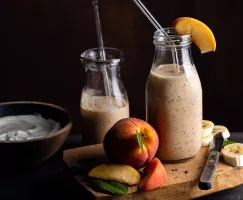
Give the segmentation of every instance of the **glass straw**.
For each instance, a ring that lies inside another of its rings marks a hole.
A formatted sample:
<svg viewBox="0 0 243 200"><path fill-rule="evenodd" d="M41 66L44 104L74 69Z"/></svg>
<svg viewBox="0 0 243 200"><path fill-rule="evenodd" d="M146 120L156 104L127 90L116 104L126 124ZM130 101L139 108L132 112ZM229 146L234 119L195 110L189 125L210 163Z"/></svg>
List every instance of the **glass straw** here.
<svg viewBox="0 0 243 200"><path fill-rule="evenodd" d="M143 13L147 18L153 25L157 30L160 30L170 41L170 37L169 36L163 28L153 16L145 6L140 0L133 0L134 2L137 6ZM172 48L172 55L174 67L174 72L179 72L179 66L177 53L175 48L176 47Z"/></svg>
<svg viewBox="0 0 243 200"><path fill-rule="evenodd" d="M101 60L105 61L106 59L106 54L105 54L103 38L101 26L99 14L98 1L96 0L94 0L92 1L95 15L95 19L96 29L98 41L99 47L99 51ZM101 67L103 67L103 78L105 90L106 96L108 96L111 104L111 94L109 84L109 79L108 74L106 69L106 65L105 64Z"/></svg>

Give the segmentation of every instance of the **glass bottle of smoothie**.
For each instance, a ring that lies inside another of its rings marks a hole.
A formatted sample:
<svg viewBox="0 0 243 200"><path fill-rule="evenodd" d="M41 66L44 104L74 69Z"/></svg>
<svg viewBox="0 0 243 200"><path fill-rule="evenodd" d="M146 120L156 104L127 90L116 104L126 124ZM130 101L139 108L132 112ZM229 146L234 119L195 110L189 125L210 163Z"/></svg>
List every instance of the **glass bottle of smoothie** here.
<svg viewBox="0 0 243 200"><path fill-rule="evenodd" d="M127 94L123 84L121 80L120 73L120 67L123 61L123 54L120 50L112 48L104 48L106 59L102 61L99 48L98 48L88 50L81 54L81 61L85 68L86 74L86 81L81 94L80 110L81 114L83 135L83 142L85 145L102 143L105 135L110 128L120 119L129 117L129 104Z"/></svg>
<svg viewBox="0 0 243 200"><path fill-rule="evenodd" d="M173 28L166 28L165 30L170 37L166 37L161 31L156 31L154 35L155 53L152 67L146 83L146 119L156 130L159 136L159 147L157 153L158 158L165 162L171 163L187 161L197 155L200 150L202 142L202 92L201 83L192 58L191 49L191 35L189 34L180 37Z"/></svg>

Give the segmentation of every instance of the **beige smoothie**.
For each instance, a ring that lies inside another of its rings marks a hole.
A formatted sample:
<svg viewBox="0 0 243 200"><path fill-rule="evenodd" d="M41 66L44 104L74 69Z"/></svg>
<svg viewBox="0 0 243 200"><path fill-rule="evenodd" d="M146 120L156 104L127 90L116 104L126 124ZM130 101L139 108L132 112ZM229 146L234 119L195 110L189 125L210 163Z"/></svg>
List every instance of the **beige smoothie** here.
<svg viewBox="0 0 243 200"><path fill-rule="evenodd" d="M82 121L82 125L84 141L85 144L95 144L102 143L105 135L110 128L120 119L129 117L129 106L127 102L122 98L112 97L110 98L106 96L93 96L83 95L80 106Z"/></svg>
<svg viewBox="0 0 243 200"><path fill-rule="evenodd" d="M180 162L192 158L199 152L202 143L201 139L202 137L201 133L202 127L202 90L199 78L194 66L184 66L179 68L179 72L174 73L174 66L172 65L161 65L156 68L153 67L148 77L146 89L146 119L156 130L159 136L159 147L157 153L158 158L164 161L173 162Z"/></svg>

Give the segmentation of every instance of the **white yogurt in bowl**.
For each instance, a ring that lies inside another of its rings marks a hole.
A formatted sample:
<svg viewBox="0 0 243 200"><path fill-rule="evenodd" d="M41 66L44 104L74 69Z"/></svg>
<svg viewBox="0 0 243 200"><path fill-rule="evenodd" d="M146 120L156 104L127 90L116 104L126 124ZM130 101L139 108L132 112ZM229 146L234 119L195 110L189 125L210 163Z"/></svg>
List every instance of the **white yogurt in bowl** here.
<svg viewBox="0 0 243 200"><path fill-rule="evenodd" d="M46 119L42 117L42 116L38 114L34 115L35 114L31 114L27 115L23 115L9 116L1 117L0 120L0 141L21 141L39 138L45 137L51 134L55 133L61 129L61 127L60 123L55 121L51 119Z"/></svg>

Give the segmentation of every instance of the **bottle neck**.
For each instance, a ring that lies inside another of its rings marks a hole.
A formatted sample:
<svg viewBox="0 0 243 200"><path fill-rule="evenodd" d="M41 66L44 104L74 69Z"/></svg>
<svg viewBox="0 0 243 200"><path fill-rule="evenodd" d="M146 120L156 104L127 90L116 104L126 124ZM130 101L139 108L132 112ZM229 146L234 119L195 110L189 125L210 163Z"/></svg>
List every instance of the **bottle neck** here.
<svg viewBox="0 0 243 200"><path fill-rule="evenodd" d="M91 49L86 51L81 54L80 60L84 67L85 67L86 71L88 70L100 72L117 70L123 62L124 57L122 52L119 50L118 49L105 47L104 50L106 57L105 61L101 58L100 49L98 48Z"/></svg>
<svg viewBox="0 0 243 200"><path fill-rule="evenodd" d="M182 36L178 34L175 30L176 29L169 27L171 28L165 28L164 31L166 32L162 32L159 30L155 31L154 36L154 43L156 46L160 46L166 48L177 48L189 46L191 45L191 37L190 33L187 34Z"/></svg>
<svg viewBox="0 0 243 200"><path fill-rule="evenodd" d="M117 74L115 73L119 74L120 70L120 65L112 66L109 64L103 64L92 62L94 63L88 63L84 65L85 71L86 72L90 74L102 74L106 73L113 74Z"/></svg>
<svg viewBox="0 0 243 200"><path fill-rule="evenodd" d="M189 34L183 36L179 36L176 31L172 28L166 28L165 30L167 34L168 35L166 35L159 31L156 31L154 35L155 53L154 57L153 66L158 67L156 66L163 65L174 64L182 66L192 66L194 65L191 51L191 35Z"/></svg>
<svg viewBox="0 0 243 200"><path fill-rule="evenodd" d="M127 98L125 89L122 82L120 78L120 66L123 61L123 54L120 50L112 48L105 48L106 60L102 60L100 56L100 52L98 48L88 50L81 54L81 59L80 57L82 63L85 68L86 74L86 79L85 84L83 88L83 94L90 96L100 96L119 97L123 98L126 102Z"/></svg>
<svg viewBox="0 0 243 200"><path fill-rule="evenodd" d="M178 48L163 48L156 46L155 49L155 51L153 65L157 66L161 65L172 64L176 64L182 66L193 66L194 64L193 60L190 46Z"/></svg>

